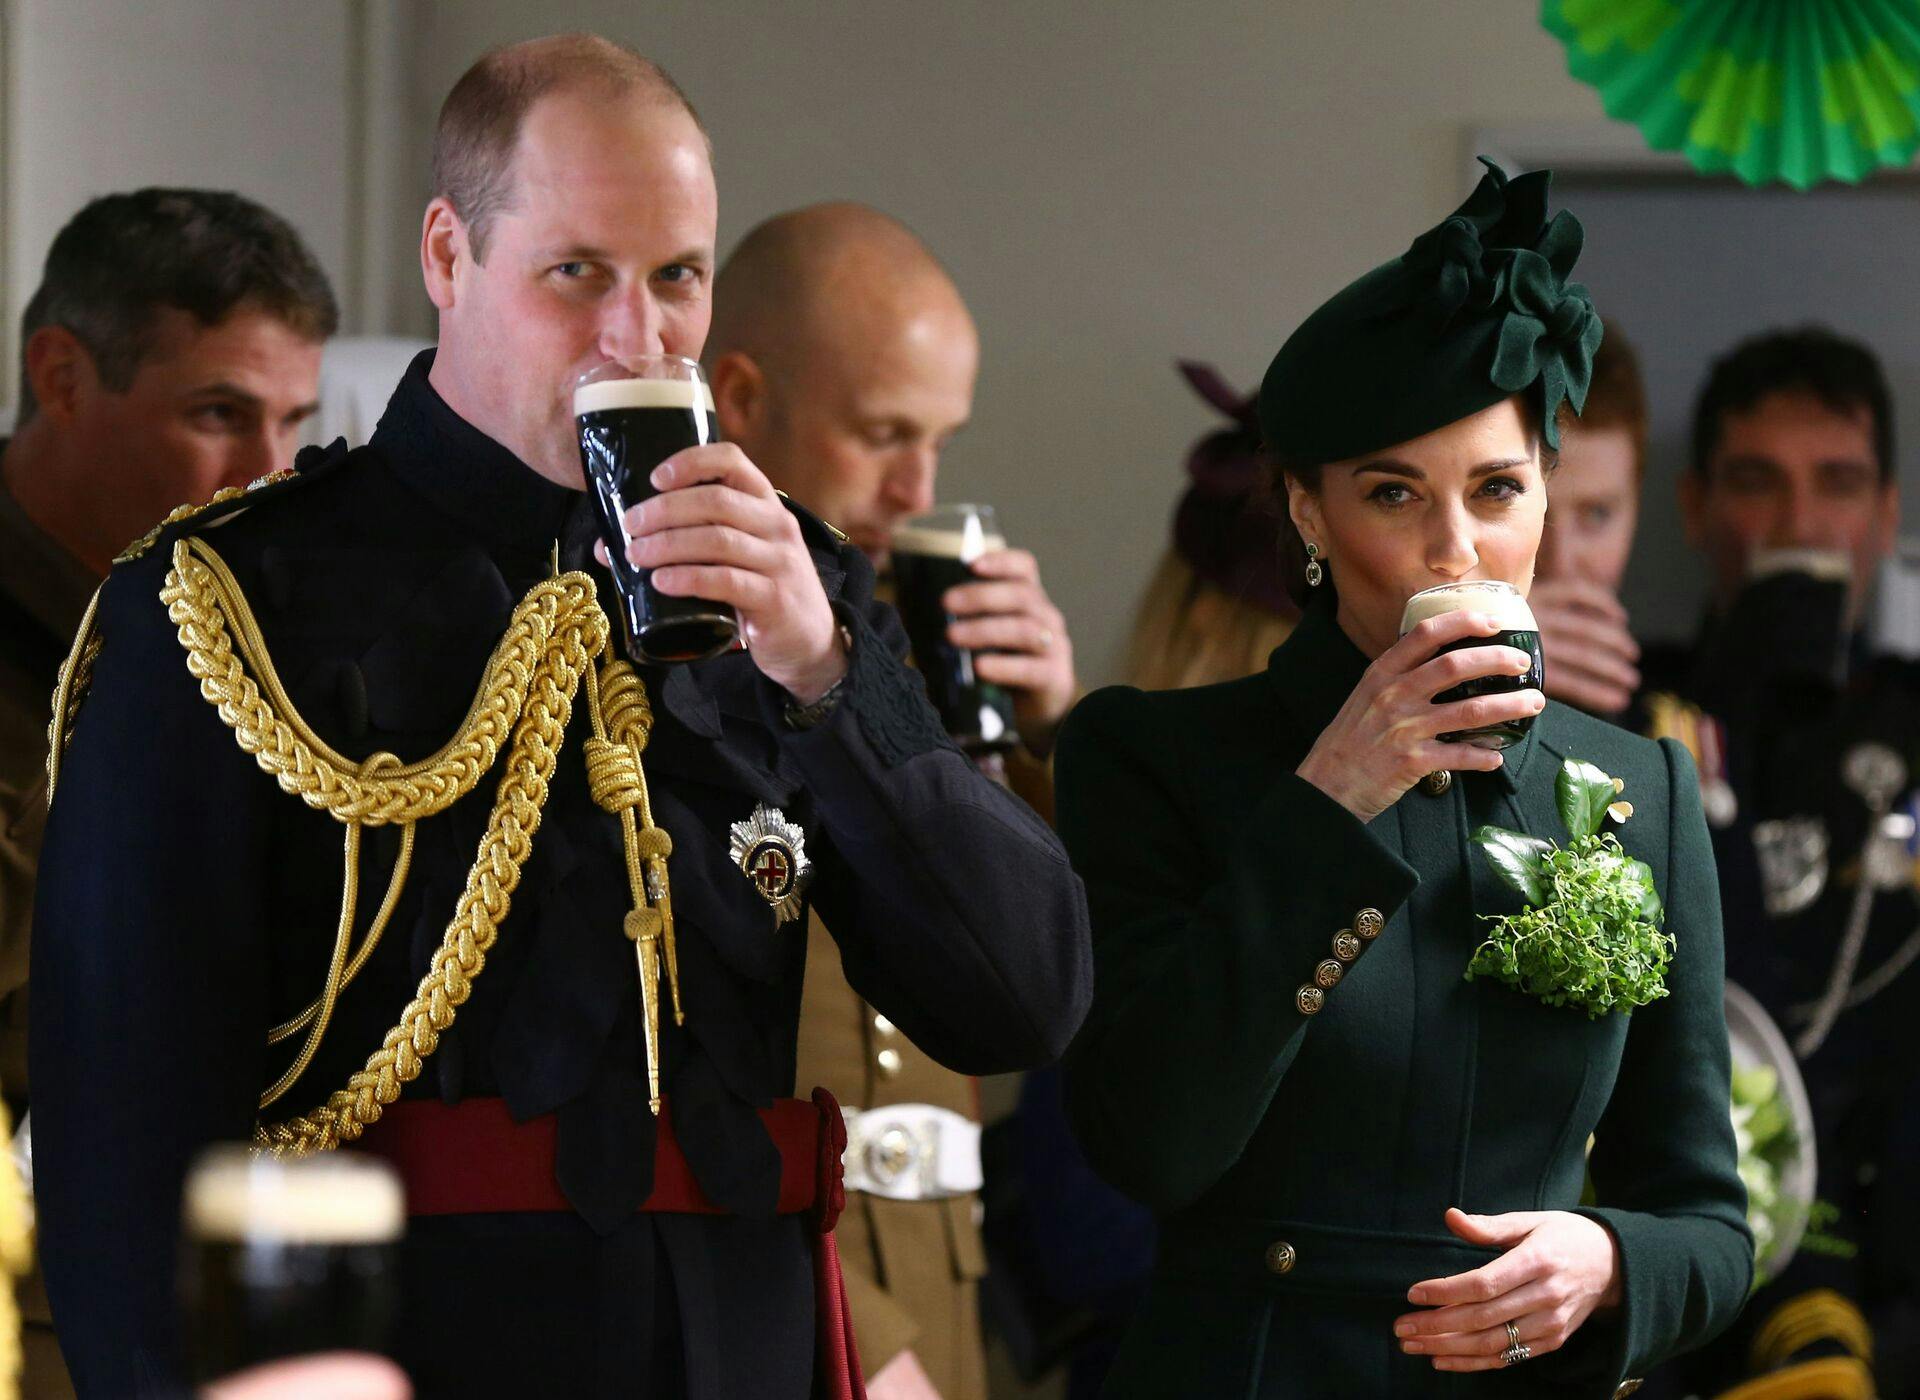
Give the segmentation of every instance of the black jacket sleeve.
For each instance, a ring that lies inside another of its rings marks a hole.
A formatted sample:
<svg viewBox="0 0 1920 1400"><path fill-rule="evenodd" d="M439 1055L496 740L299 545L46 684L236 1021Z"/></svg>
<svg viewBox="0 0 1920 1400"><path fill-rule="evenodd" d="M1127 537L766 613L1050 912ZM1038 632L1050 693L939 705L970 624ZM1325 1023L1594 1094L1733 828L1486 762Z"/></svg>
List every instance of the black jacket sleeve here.
<svg viewBox="0 0 1920 1400"><path fill-rule="evenodd" d="M1118 688L1093 694L1074 711L1061 737L1057 762L1059 827L1087 884L1094 933L1098 993L1086 1026L1066 1064L1071 1122L1097 1170L1122 1190L1160 1211L1175 1211L1196 1199L1238 1160L1309 1030L1295 995L1327 953L1329 935L1369 908L1389 920L1418 882L1413 870L1374 838L1363 823L1317 789L1289 772L1238 823L1243 839L1224 853L1205 849L1198 817L1180 783L1169 737L1154 723L1153 697ZM1309 878L1289 879L1281 861Z"/></svg>
<svg viewBox="0 0 1920 1400"><path fill-rule="evenodd" d="M1058 1059L1081 1022L1092 992L1084 890L1057 838L1023 802L986 778L942 734L919 677L905 667L906 637L893 608L872 600L871 569L853 550L842 550L848 579L835 611L854 639L844 696L824 722L804 731L775 720L784 747L802 772L825 832L811 896L839 945L848 983L933 1058L959 1073L987 1074L1028 1068ZM769 682L769 708L785 702Z"/></svg>
<svg viewBox="0 0 1920 1400"><path fill-rule="evenodd" d="M183 1174L194 1152L211 1140L248 1138L263 1077L265 960L273 913L262 896L269 801L283 801L199 693L158 595L165 559L151 557L114 574L102 598L100 657L61 770L40 865L32 950L31 1083L38 1245L61 1346L81 1396L171 1394L178 1380L177 1225Z"/></svg>

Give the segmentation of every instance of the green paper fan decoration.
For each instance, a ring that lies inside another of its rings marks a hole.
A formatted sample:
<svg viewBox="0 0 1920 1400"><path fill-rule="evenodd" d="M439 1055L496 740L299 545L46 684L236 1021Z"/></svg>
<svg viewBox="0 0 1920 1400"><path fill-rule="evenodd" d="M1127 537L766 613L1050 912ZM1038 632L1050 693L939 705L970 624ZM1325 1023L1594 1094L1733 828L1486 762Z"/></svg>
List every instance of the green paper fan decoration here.
<svg viewBox="0 0 1920 1400"><path fill-rule="evenodd" d="M1799 190L1828 179L1855 182L1881 168L1906 165L1920 148L1920 0L1542 0L1542 24L1565 44L1571 75L1597 88L1609 116L1637 125L1654 149L1680 151L1704 174L1731 173L1752 186L1780 180Z"/></svg>

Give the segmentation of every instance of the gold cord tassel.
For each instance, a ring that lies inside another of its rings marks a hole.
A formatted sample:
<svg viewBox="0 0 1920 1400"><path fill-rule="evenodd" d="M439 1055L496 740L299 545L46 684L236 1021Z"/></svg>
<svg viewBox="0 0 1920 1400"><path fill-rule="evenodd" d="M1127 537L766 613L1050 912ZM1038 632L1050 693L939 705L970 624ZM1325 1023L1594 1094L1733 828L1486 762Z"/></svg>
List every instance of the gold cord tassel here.
<svg viewBox="0 0 1920 1400"><path fill-rule="evenodd" d="M663 960L675 1024L684 1024L667 866L673 845L667 832L654 823L641 758L651 731L652 714L644 683L628 662L614 659L587 673L587 693L593 736L585 745L590 790L596 803L619 818L633 906L623 922L627 936L635 943L647 1058L650 1105L655 1116L660 1112L660 977Z"/></svg>
<svg viewBox="0 0 1920 1400"><path fill-rule="evenodd" d="M504 921L541 819L579 683L606 646L608 625L589 576L573 572L538 584L517 605L488 665L480 690L453 740L435 755L412 764L356 763L332 750L300 719L280 683L245 598L222 560L204 540L184 539L176 544L162 597L202 693L247 753L286 790L350 827L395 823L403 826L402 851L378 927L396 904L411 847L407 826L445 810L479 784L505 746L506 759L476 859L440 946L396 1025L347 1084L305 1115L257 1129L255 1142L262 1151L298 1156L356 1140L420 1073L467 998ZM358 953L338 978L341 986L365 958ZM309 1022L323 1016L324 993Z"/></svg>
<svg viewBox="0 0 1920 1400"><path fill-rule="evenodd" d="M301 1053L261 1101L263 1108L285 1094L313 1060L341 993L366 964L398 904L411 865L416 821L443 812L474 789L506 747L505 761L481 846L441 945L397 1024L347 1084L305 1115L256 1129L256 1146L269 1153L300 1155L355 1141L423 1070L486 962L538 830L577 691L585 682L593 734L585 748L593 800L620 820L633 903L624 925L636 947L653 1111L660 1111L660 983L663 970L676 1024L684 1023L667 865L673 842L653 820L641 759L653 716L642 680L623 660L593 665L606 651L609 627L589 575L567 572L537 585L517 604L465 718L451 742L429 758L405 765L387 753L356 763L333 750L300 719L277 674L256 621L234 576L205 539L177 540L162 596L199 689L247 753L288 792L346 825L342 908L324 991L314 1003L270 1032L270 1044L307 1030ZM350 953L363 828L391 823L401 827L401 848L383 901L361 945ZM84 626L55 703L55 723L64 734L78 705L98 642Z"/></svg>

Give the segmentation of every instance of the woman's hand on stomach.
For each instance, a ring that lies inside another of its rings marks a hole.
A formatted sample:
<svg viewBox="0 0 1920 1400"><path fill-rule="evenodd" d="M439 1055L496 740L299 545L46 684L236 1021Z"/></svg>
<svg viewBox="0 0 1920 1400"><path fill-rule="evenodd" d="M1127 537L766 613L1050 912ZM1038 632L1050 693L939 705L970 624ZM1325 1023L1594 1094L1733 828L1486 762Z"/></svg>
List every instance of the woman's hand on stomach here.
<svg viewBox="0 0 1920 1400"><path fill-rule="evenodd" d="M1509 1213L1480 1217L1449 1208L1444 1221L1454 1234L1471 1244L1504 1250L1498 1259L1467 1273L1414 1284L1407 1297L1424 1308L1396 1319L1395 1332L1405 1353L1430 1357L1437 1371L1476 1371L1501 1368L1510 1342L1508 1322L1535 1358L1561 1348L1595 1311L1619 1305L1620 1271L1617 1243L1609 1230L1587 1217L1563 1211Z"/></svg>
<svg viewBox="0 0 1920 1400"><path fill-rule="evenodd" d="M1474 678L1523 675L1531 663L1526 651L1504 646L1470 646L1435 656L1436 649L1459 640L1494 635L1501 628L1485 613L1457 609L1421 623L1373 661L1335 717L1322 732L1295 772L1365 822L1380 814L1425 775L1441 769L1491 771L1501 766L1502 754L1464 743L1440 743L1439 735L1535 715L1545 706L1542 693L1533 688L1436 704L1433 697Z"/></svg>

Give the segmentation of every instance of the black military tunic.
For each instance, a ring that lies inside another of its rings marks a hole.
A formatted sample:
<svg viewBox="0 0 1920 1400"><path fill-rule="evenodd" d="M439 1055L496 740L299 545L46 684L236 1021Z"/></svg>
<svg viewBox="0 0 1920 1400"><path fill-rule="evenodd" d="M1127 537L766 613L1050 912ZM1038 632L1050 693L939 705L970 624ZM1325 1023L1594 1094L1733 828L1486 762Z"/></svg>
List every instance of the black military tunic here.
<svg viewBox="0 0 1920 1400"><path fill-rule="evenodd" d="M1727 976L1757 996L1793 1043L1809 1028L1811 1009L1829 985L1859 885L1863 846L1873 819L1858 757L1872 745L1898 756L1892 808L1909 812L1920 767L1920 671L1898 658L1872 656L1856 637L1837 673L1820 628L1761 606L1757 595L1708 620L1690 646L1649 647L1643 661L1646 692L1676 695L1716 719L1724 730L1726 779L1737 800L1732 819L1713 832L1725 911ZM1671 1392L1724 1386L1746 1373L1751 1335L1784 1302L1817 1288L1835 1290L1859 1307L1874 1332L1874 1373L1883 1396L1920 1396L1920 1052L1920 960L1906 962L1920 933L1920 907L1909 863L1904 881L1876 890L1848 1004L1815 1050L1799 1057L1817 1131L1818 1197L1805 1240L1789 1268L1755 1295L1738 1328L1664 1381Z"/></svg>
<svg viewBox="0 0 1920 1400"><path fill-rule="evenodd" d="M930 1053L964 1073L1008 1072L1058 1057L1091 993L1083 893L1050 831L943 739L863 558L803 515L823 583L853 644L845 698L817 728L792 728L782 693L741 653L645 676L657 716L644 758L656 820L667 830L686 1025L663 1024L662 1080L679 1141L701 1188L731 1216L636 1214L651 1187L654 1147L620 826L591 800L580 752L588 706L576 703L544 816L495 948L409 1097L501 1096L516 1119L557 1115L556 1178L573 1212L415 1219L404 1250L403 1358L422 1394L800 1396L808 1393L814 1324L805 1226L773 1211L781 1161L754 1109L791 1092L806 922L781 924L728 853L728 827L767 803L801 825L816 871L810 894L835 931L852 985ZM413 761L456 731L515 602L554 567L593 569L584 497L546 481L450 410L427 383L431 351L413 364L366 449L305 460L300 477L177 527L109 581L100 607L103 648L66 757L50 819L34 944L36 1144L40 1238L62 1342L83 1394L119 1396L170 1383L178 1364L173 1268L181 1175L197 1147L253 1132L258 1094L287 1063L264 1033L315 998L325 974L340 902L342 826L277 789L199 692L159 595L176 533L193 532L218 550L249 599L292 704L327 743L356 761L383 750ZM419 822L412 874L386 939L342 1000L316 1061L269 1119L308 1109L347 1082L397 1019L447 927L494 799L491 776L444 814ZM395 830L369 829L359 899L363 929L396 857Z"/></svg>

